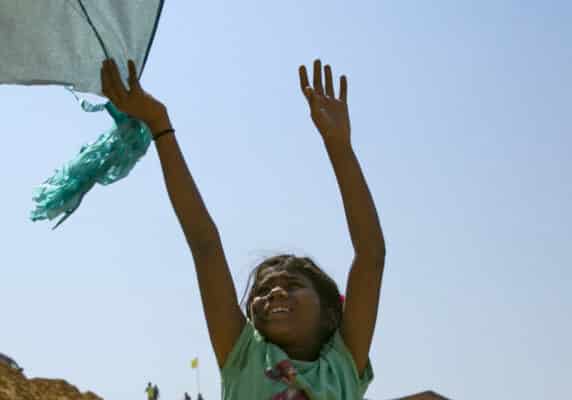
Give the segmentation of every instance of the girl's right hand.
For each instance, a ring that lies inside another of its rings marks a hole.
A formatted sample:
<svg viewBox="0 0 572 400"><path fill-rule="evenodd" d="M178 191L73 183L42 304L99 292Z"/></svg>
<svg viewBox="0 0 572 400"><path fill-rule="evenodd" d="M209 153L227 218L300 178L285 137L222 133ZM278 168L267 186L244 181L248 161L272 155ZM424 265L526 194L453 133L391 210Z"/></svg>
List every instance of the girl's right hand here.
<svg viewBox="0 0 572 400"><path fill-rule="evenodd" d="M129 89L126 89L121 80L117 66L112 58L103 62L101 70L101 81L103 94L121 111L129 115L146 123L154 134L160 131L171 127L167 111L164 105L142 89L137 78L137 74L134 62L131 60L128 61L129 73Z"/></svg>

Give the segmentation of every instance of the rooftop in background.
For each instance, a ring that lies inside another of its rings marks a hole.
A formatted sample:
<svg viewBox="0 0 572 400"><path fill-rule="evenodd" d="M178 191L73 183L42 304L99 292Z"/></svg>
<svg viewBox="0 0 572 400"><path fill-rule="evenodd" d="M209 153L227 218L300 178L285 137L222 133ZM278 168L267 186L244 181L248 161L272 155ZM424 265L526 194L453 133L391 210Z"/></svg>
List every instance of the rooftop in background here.
<svg viewBox="0 0 572 400"><path fill-rule="evenodd" d="M452 400L435 392L431 391L425 391L416 394L410 395L404 397L400 397L392 400Z"/></svg>

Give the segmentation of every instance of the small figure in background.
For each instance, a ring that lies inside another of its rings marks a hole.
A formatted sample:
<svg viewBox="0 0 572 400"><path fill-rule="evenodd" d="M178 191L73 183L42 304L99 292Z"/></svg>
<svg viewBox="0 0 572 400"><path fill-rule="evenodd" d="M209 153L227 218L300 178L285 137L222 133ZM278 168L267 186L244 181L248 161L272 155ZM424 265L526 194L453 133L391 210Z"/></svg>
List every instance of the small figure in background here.
<svg viewBox="0 0 572 400"><path fill-rule="evenodd" d="M145 391L147 394L147 400L154 400L154 389L152 386L151 382L148 382L147 386L145 390Z"/></svg>

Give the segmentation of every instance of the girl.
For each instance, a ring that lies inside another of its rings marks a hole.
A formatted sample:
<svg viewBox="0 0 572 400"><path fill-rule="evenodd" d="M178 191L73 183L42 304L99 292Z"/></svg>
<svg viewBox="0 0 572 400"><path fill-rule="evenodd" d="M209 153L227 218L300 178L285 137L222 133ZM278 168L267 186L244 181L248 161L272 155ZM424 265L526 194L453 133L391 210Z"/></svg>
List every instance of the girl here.
<svg viewBox="0 0 572 400"><path fill-rule="evenodd" d="M285 254L267 259L252 272L253 282L246 300L246 316L241 310L217 228L205 206L180 150L165 106L143 90L138 82L134 64L129 62L129 88L125 88L113 59L103 62L101 73L103 93L122 111L145 122L150 129L156 144L169 196L193 255L203 305L210 337L222 376L222 396L224 400L278 400L282 399L345 400L361 399L374 376L368 358L376 320L385 255L385 243L374 204L350 141L350 125L347 101L347 79L341 76L339 96L335 95L331 69L327 64L323 70L319 60L314 61L313 82L310 86L305 66L299 68L300 86L309 105L311 117L322 138L334 170L341 193L355 255L349 273L345 301L335 283L310 259Z"/></svg>

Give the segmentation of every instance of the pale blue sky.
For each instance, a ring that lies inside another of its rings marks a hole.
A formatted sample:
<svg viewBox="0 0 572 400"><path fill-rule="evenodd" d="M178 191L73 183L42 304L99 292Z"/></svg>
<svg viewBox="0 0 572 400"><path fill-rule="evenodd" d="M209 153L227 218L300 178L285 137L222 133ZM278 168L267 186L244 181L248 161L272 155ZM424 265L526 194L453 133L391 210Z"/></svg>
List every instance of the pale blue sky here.
<svg viewBox="0 0 572 400"><path fill-rule="evenodd" d="M292 1L284 2L243 1L167 2L141 83L168 106L182 149L222 237L237 288L241 295L251 267L262 257L284 250L313 256L344 289L352 252L339 193L325 150L309 118L297 81L297 67L318 57L349 77L349 98L354 147L372 191L387 240L388 254L379 314L371 355L376 377L366 396L379 400L431 389L457 400L564 398L569 393L572 359L571 179L572 72L572 3L563 1ZM219 398L219 376L202 312L192 259L165 192L156 152L153 147L128 178L111 186L94 188L77 213L55 232L49 223L29 222L32 188L112 124L106 114L84 114L67 91L60 88L0 86L4 153L0 161L4 218L0 235L2 327L0 334L0 351L13 356L31 376L63 378L108 400L143 400L147 380L159 384L163 399L179 399L185 391L196 394L195 376L188 363L195 355L201 359L201 388L207 400Z"/></svg>

